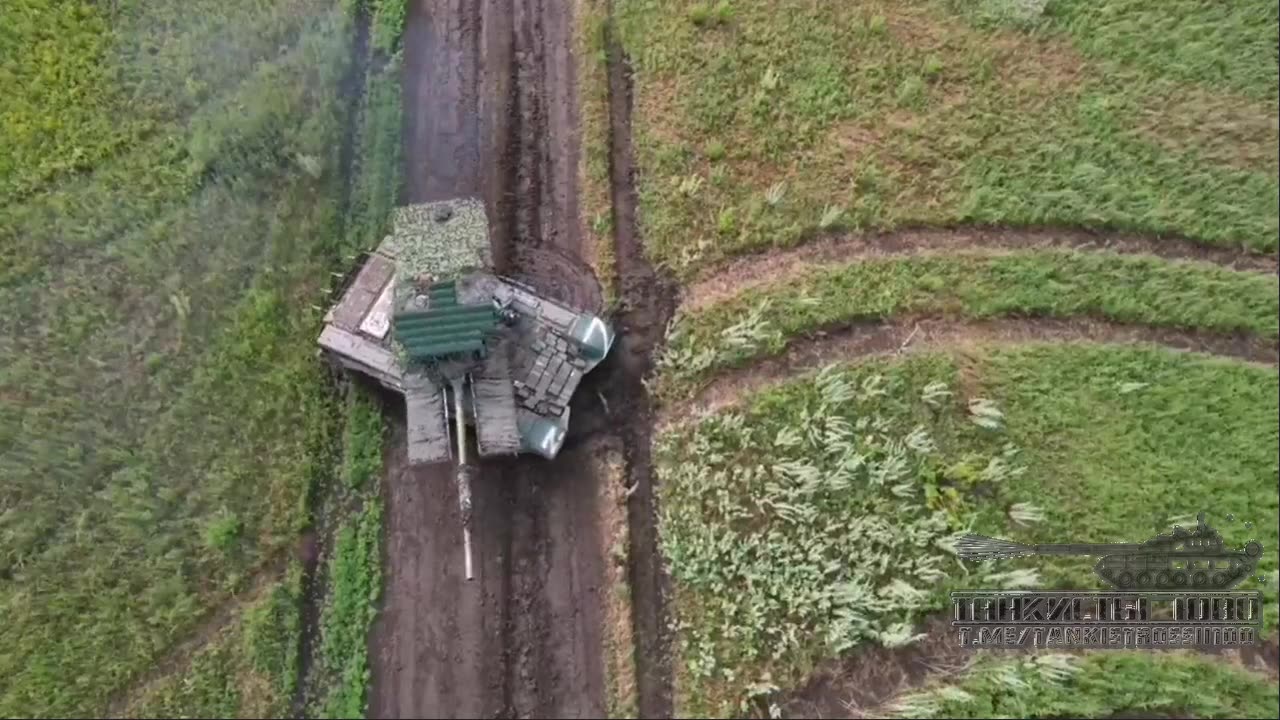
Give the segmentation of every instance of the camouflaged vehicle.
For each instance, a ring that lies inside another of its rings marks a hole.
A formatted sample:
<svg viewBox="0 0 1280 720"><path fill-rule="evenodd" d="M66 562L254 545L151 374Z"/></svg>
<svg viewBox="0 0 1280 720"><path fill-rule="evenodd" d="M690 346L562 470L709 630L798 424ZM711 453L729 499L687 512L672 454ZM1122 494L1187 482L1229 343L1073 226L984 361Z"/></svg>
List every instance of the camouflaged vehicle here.
<svg viewBox="0 0 1280 720"><path fill-rule="evenodd" d="M611 327L601 318L539 295L533 288L493 272L485 207L475 198L399 207L390 236L366 258L325 317L319 345L342 368L369 376L405 397L410 464L456 461L465 532L469 541L470 502L466 428L474 426L477 452L480 458L528 453L551 459L561 450L568 430L570 400L583 377L605 359L615 339ZM467 577L471 578L470 548L467 542Z"/></svg>

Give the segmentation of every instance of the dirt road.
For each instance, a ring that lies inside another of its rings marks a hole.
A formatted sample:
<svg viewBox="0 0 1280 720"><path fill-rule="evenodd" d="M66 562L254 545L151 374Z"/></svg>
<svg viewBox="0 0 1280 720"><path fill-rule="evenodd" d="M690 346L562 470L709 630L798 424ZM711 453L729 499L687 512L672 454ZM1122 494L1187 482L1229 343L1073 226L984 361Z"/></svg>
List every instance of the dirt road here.
<svg viewBox="0 0 1280 720"><path fill-rule="evenodd" d="M385 452L386 552L383 608L370 639L373 674L369 712L372 717L598 717L605 707L601 636L604 550L599 546L592 465L571 445L553 462L532 458L484 464L473 490L476 579L464 580L456 494L450 465L406 468L402 404L392 410L393 437ZM580 305L598 303L599 287L576 259L581 251L576 202L577 139L569 3L529 0L411 1L406 25L403 88L407 202L422 202L463 195L483 195L489 208L497 267ZM591 421L594 393L579 392L572 421Z"/></svg>

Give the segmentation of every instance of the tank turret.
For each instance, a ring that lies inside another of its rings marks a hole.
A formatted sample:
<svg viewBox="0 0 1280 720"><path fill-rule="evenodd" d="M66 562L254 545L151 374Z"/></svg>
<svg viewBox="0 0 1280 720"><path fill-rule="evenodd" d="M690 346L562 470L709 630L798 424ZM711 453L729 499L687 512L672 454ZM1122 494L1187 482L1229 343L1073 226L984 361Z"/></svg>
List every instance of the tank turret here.
<svg viewBox="0 0 1280 720"><path fill-rule="evenodd" d="M1206 523L1204 512L1198 514L1197 528L1189 531L1177 525L1169 534L1160 534L1142 543L1108 543L1024 544L977 535L965 535L956 545L957 553L962 559L977 560L1000 559L1034 555L1082 556L1100 556L1093 570L1107 584L1118 589L1159 590L1225 590L1236 586L1251 574L1262 551L1261 545L1252 540L1239 550L1227 549L1220 534Z"/></svg>

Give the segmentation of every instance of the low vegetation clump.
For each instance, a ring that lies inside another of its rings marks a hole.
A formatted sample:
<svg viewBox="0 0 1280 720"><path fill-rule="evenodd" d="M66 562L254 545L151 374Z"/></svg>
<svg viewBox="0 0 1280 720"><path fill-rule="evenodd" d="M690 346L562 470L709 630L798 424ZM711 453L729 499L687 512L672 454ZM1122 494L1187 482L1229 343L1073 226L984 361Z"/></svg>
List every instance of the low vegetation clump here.
<svg viewBox="0 0 1280 720"><path fill-rule="evenodd" d="M932 590L950 569L948 541L967 519L959 494L945 492L950 483L934 426L952 423L952 391L938 380L913 389L905 378L828 370L809 383L763 398L746 412L731 411L706 420L690 432L664 436L659 444L662 546L678 589L681 671L696 711L735 712L735 701L776 689L773 682L792 683L821 658L836 655L865 641L894 646L912 641L912 623L933 598ZM981 470L970 482L997 483L1021 470L1009 454L997 451L976 460ZM917 367L913 380L939 371L939 367Z"/></svg>
<svg viewBox="0 0 1280 720"><path fill-rule="evenodd" d="M374 392L353 386L347 406L343 453L345 460L342 485L329 500L329 514L338 524L332 551L322 577L327 579L319 630L320 637L309 686L315 688L310 710L312 715L323 718L364 717L370 676L367 639L368 632L376 614L381 590L381 553L382 509L377 478L380 474L384 431L382 406Z"/></svg>
<svg viewBox="0 0 1280 720"><path fill-rule="evenodd" d="M1002 655L986 655L958 679L948 679L926 690L903 696L890 705L888 716L908 718L1096 718L1121 717L1274 718L1279 698L1275 682L1214 657L1180 653L1135 653L1102 651L1082 655L1044 654L1012 659Z"/></svg>
<svg viewBox="0 0 1280 720"><path fill-rule="evenodd" d="M1277 172L1276 11L1257 2L1221 4L1151 0L1046 3L1017 0L878 0L867 2L706 3L683 0L634 0L616 7L621 38L635 73L634 128L643 222L652 257L684 277L725 256L771 247L791 246L819 232L970 223L1015 226L1074 226L1186 236L1213 245L1274 252L1280 227Z"/></svg>
<svg viewBox="0 0 1280 720"><path fill-rule="evenodd" d="M1209 265L1167 262L1156 258L1044 251L991 256L949 256L877 259L811 270L800 276L745 291L717 304L677 317L660 362L659 395L668 398L683 398L717 370L745 365L753 359L781 353L795 337L844 324L910 314L946 314L978 319L1015 316L1090 317L1141 325L1255 334L1270 339L1280 335L1280 294L1275 276L1235 272Z"/></svg>
<svg viewBox="0 0 1280 720"><path fill-rule="evenodd" d="M370 672L367 654L367 635L376 613L381 587L381 551L382 511L375 494L355 521L339 530L329 571L330 581L329 597L323 613L319 657L322 669L333 679L317 709L317 716L323 718L341 718L364 717Z"/></svg>
<svg viewBox="0 0 1280 720"><path fill-rule="evenodd" d="M657 439L661 543L676 587L678 712L705 715L744 712L749 703L801 682L819 661L867 642L893 646L913 642L915 622L944 606L946 590L976 587L1097 587L1088 557L962 565L949 550L956 532L969 530L1025 542L1137 542L1207 508L1229 544L1240 545L1251 537L1275 547L1280 509L1274 453L1278 390L1274 373L1237 363L1202 359L1161 350L1034 345L971 355L962 364L946 354L922 354L902 360L829 368L744 400L743 405L663 434ZM1265 633L1275 632L1277 617L1274 556L1265 556L1248 588L1264 590Z"/></svg>

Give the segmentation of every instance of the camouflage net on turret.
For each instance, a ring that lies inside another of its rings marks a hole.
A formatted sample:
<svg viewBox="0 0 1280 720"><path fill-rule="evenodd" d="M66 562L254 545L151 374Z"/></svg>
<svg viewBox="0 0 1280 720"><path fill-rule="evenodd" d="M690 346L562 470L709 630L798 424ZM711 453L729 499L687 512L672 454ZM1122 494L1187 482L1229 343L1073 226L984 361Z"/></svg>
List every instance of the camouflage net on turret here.
<svg viewBox="0 0 1280 720"><path fill-rule="evenodd" d="M411 205L398 208L393 219L393 232L384 242L384 250L396 257L396 307L413 294L414 279L428 276L436 281L451 279L467 269L488 269L493 266L488 234L488 224L483 203L473 199Z"/></svg>

